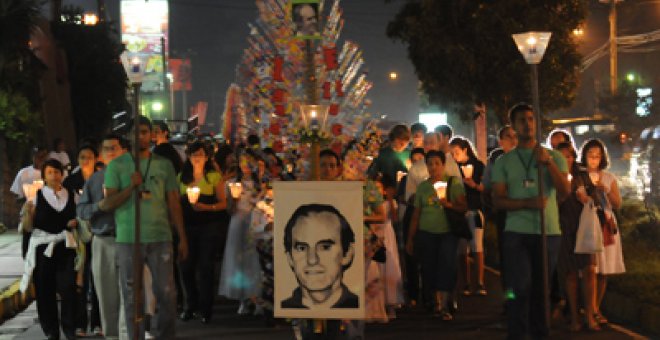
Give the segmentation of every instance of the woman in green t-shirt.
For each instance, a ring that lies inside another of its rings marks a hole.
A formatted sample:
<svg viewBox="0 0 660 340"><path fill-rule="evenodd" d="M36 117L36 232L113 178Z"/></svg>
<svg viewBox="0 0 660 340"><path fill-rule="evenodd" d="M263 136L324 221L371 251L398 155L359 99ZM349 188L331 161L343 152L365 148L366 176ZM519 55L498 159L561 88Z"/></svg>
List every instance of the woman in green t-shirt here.
<svg viewBox="0 0 660 340"><path fill-rule="evenodd" d="M215 170L210 158L211 153L202 142L194 142L188 148L187 152L189 157L184 164L179 179L186 234L189 244L190 253L187 259L180 264L182 280L186 298L184 310L180 317L185 321L197 314L203 323L208 323L211 317L214 298L213 283L216 276L214 273L216 257L226 236L230 216L226 213L227 203L222 175ZM199 190L198 200L190 199L187 190L196 186ZM195 279L199 273L199 280Z"/></svg>
<svg viewBox="0 0 660 340"><path fill-rule="evenodd" d="M450 177L445 174L445 154L437 151L429 151L425 156L429 178L418 186L415 199L415 207L412 218L405 250L411 255L415 254L421 263L422 271L423 286L426 291L433 294L435 301L434 314L449 322L453 317L448 307L450 293L454 290L457 274L457 254L458 238L451 233L444 209L451 209L464 213L467 209L465 194L460 178ZM440 199L433 184L443 182L447 184L445 194Z"/></svg>

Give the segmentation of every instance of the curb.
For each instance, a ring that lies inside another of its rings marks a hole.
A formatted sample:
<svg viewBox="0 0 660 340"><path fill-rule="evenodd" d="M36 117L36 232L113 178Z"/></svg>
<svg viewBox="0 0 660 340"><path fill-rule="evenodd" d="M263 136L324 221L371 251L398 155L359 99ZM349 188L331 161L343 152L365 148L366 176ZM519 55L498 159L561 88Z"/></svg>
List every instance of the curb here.
<svg viewBox="0 0 660 340"><path fill-rule="evenodd" d="M30 285L26 293L21 293L19 288L20 286L20 278L11 285L0 292L0 324L14 316L29 306L29 305L35 298L35 290L33 284Z"/></svg>

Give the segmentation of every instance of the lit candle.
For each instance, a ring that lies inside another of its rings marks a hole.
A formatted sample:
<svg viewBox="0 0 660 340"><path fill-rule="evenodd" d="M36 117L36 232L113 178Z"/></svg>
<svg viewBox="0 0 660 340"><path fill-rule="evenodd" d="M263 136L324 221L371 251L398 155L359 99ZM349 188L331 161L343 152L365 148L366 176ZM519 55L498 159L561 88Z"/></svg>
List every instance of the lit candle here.
<svg viewBox="0 0 660 340"><path fill-rule="evenodd" d="M241 195L242 191L242 187L241 183L236 182L234 183L230 183L228 184L230 189L231 195L234 199L238 199Z"/></svg>
<svg viewBox="0 0 660 340"><path fill-rule="evenodd" d="M187 196L190 203L190 204L194 204L198 201L200 193L200 188L196 186L192 186L194 187L188 187L186 190Z"/></svg>
<svg viewBox="0 0 660 340"><path fill-rule="evenodd" d="M25 183L23 185L24 196L25 195L27 201L32 201L35 199L37 190L35 184Z"/></svg>
<svg viewBox="0 0 660 340"><path fill-rule="evenodd" d="M397 182L401 182L401 181L406 174L407 176L407 173L402 171L397 171Z"/></svg>
<svg viewBox="0 0 660 340"><path fill-rule="evenodd" d="M33 184L36 188L36 190L34 191L42 189L44 186L44 181L42 180L35 180L34 179Z"/></svg>
<svg viewBox="0 0 660 340"><path fill-rule="evenodd" d="M439 199L443 199L446 197L447 183L447 182L442 181L438 181L433 184L434 188Z"/></svg>
<svg viewBox="0 0 660 340"><path fill-rule="evenodd" d="M572 174L569 173L567 177L568 177L568 181L571 182L572 182L573 177Z"/></svg>
<svg viewBox="0 0 660 340"><path fill-rule="evenodd" d="M473 174L473 165L469 164L462 166L461 167L465 178L472 178Z"/></svg>

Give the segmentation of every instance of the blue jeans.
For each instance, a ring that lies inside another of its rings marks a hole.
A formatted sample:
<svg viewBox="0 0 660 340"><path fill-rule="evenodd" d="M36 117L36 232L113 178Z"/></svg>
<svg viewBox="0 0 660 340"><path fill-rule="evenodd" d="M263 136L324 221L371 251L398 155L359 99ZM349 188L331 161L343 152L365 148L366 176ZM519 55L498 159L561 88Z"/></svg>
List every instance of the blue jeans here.
<svg viewBox="0 0 660 340"><path fill-rule="evenodd" d="M153 284L152 288L158 305L156 319L157 329L152 328L151 333L158 339L175 339L176 309L176 297L173 268L173 253L172 242L166 242L146 243L141 245L141 256L151 272ZM134 329L133 264L133 243L117 243L117 261L122 298L129 338L132 338ZM140 339L144 339L144 324L141 322Z"/></svg>
<svg viewBox="0 0 660 340"><path fill-rule="evenodd" d="M544 322L544 300L541 243L541 235L510 232L503 232L503 264L505 283L505 289L507 301L508 339L523 339L526 333L530 333L535 338L545 337L550 333ZM556 265L560 243L561 236L547 236L548 273L552 273Z"/></svg>
<svg viewBox="0 0 660 340"><path fill-rule="evenodd" d="M433 297L432 293L436 291L449 292L453 291L455 286L457 275L457 254L458 238L449 232L440 234L432 233L424 231L418 231L415 237L415 244L416 254L421 264L423 284L423 287L429 297Z"/></svg>

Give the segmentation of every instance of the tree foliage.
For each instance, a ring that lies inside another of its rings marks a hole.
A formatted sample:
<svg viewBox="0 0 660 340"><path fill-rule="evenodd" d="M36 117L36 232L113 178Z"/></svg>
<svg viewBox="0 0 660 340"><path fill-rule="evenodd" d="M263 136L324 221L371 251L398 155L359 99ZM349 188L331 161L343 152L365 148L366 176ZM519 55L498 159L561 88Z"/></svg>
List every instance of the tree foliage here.
<svg viewBox="0 0 660 340"><path fill-rule="evenodd" d="M45 67L34 54L30 48L30 34L36 28L39 17L39 2L34 0L0 0L0 89L24 95L29 101L32 109L36 109L41 103L40 92L37 81L45 69Z"/></svg>
<svg viewBox="0 0 660 340"><path fill-rule="evenodd" d="M33 137L41 126L41 119L40 114L32 109L30 103L23 95L19 93L0 90L0 134L9 140L16 142L30 142Z"/></svg>
<svg viewBox="0 0 660 340"><path fill-rule="evenodd" d="M414 66L423 90L429 97L431 103L436 104L449 111L459 113L463 119L469 118L475 103L483 103L503 119L508 108L517 102L531 100L529 69L512 40L511 34L534 30L552 32L552 38L539 69L541 104L543 111L559 109L569 106L575 98L578 79L578 69L581 59L570 33L586 18L586 6L583 0L408 0L387 27L387 36L408 46L408 55Z"/></svg>
<svg viewBox="0 0 660 340"><path fill-rule="evenodd" d="M62 10L62 16L65 20L53 24L53 33L66 52L68 64L68 73L71 90L71 100L76 134L80 137L97 137L103 135L110 125L113 113L122 110L126 107L126 76L120 61L120 54L124 50L116 31L111 23L102 22L94 26L81 25L82 9L65 6Z"/></svg>

